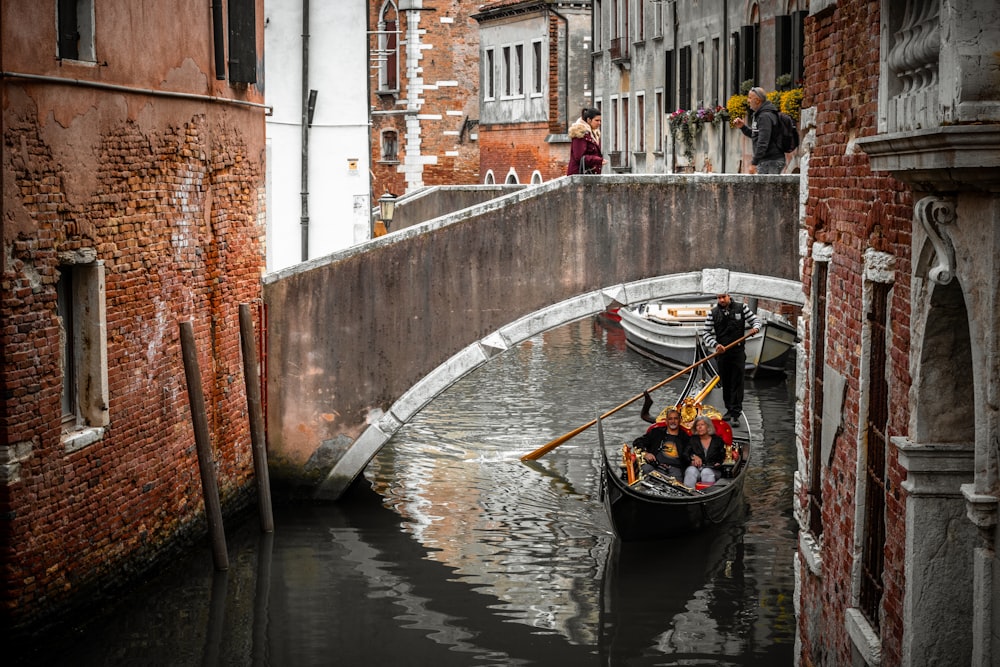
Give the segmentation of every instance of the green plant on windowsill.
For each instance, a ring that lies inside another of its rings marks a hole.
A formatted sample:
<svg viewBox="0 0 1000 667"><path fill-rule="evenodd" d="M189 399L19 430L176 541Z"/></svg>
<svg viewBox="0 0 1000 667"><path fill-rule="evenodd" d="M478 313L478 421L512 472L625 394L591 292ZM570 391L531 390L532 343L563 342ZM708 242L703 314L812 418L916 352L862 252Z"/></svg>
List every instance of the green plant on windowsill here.
<svg viewBox="0 0 1000 667"><path fill-rule="evenodd" d="M668 122L673 138L683 145L683 154L689 161L694 159L694 141L701 133L704 124L718 124L728 119L728 112L725 107L717 106L713 108L700 107L696 109L687 111L679 109L671 113L668 118Z"/></svg>

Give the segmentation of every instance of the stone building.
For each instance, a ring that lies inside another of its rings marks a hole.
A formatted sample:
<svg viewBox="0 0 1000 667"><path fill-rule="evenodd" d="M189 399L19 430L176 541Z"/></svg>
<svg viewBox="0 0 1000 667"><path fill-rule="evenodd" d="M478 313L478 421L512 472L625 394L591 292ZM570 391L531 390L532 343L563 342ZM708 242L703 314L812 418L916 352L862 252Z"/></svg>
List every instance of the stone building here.
<svg viewBox="0 0 1000 667"><path fill-rule="evenodd" d="M800 528L796 573L800 665L992 665L1000 661L1000 621L997 534L1000 355L1000 234L1000 60L1000 6L992 0L812 1L805 25L805 154L802 167L804 323L798 399L801 413L795 511Z"/></svg>
<svg viewBox="0 0 1000 667"><path fill-rule="evenodd" d="M238 306L260 301L263 268L265 112L262 102L263 0L238 0L209 4L188 0L165 4L148 0L82 0L67 3L2 0L0 7L0 58L2 62L2 184L0 319L0 597L4 628L24 627L140 573L182 543L204 536L205 513L178 324L192 323L223 508L236 508L249 497L252 461L239 336Z"/></svg>
<svg viewBox="0 0 1000 667"><path fill-rule="evenodd" d="M479 182L479 149L477 139L479 118L478 97L479 62L478 27L471 17L479 4L460 0L375 0L369 3L371 70L371 139L372 189L375 200L387 192L399 195L430 185L474 184Z"/></svg>
<svg viewBox="0 0 1000 667"><path fill-rule="evenodd" d="M538 183L565 175L569 151L568 128L583 108L592 106L591 81L591 18L589 1L525 0L504 0L483 5L473 18L479 22L480 102L481 117L479 126L480 172L484 183Z"/></svg>
<svg viewBox="0 0 1000 667"><path fill-rule="evenodd" d="M803 77L803 21L809 6L808 0L768 0L738 2L730 0L593 0L593 37L594 105L603 111L602 145L609 159L610 170L617 173L747 172L751 151L750 142L730 126L716 111L750 84L764 87L768 91L796 86ZM686 125L692 129L690 141L670 130L670 114L699 112L698 121ZM793 157L786 171L791 172L796 168Z"/></svg>

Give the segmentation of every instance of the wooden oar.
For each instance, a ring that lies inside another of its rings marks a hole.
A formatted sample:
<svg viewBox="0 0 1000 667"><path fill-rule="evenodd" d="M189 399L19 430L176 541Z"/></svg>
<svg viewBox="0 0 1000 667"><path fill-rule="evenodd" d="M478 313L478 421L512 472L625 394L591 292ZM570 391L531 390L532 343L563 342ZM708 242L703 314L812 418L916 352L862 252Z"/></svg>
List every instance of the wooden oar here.
<svg viewBox="0 0 1000 667"><path fill-rule="evenodd" d="M522 461L535 460L539 458L597 423L597 418L551 441L545 445L521 457ZM656 390L722 353L746 340L751 335L748 334L728 345L722 350L714 352L646 390L648 393ZM602 415L599 418L604 419L629 405L645 395L641 393Z"/></svg>

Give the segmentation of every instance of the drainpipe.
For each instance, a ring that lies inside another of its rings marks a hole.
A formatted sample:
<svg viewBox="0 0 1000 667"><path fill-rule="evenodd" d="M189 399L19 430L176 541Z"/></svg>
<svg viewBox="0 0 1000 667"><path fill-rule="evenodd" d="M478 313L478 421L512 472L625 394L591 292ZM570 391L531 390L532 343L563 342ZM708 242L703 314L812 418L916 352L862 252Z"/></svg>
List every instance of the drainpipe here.
<svg viewBox="0 0 1000 667"><path fill-rule="evenodd" d="M730 72L730 66L728 52L729 37L728 24L728 0L723 0L723 33L722 37L723 47L723 66L722 79L724 87L724 91L729 89L726 83ZM728 128L724 122L721 126L722 130L721 135L721 169L722 173L726 173L726 168L727 148L726 141L728 134ZM723 95L723 99L728 102L728 96Z"/></svg>
<svg viewBox="0 0 1000 667"><path fill-rule="evenodd" d="M302 94L301 145L301 188L300 192L301 208L300 214L301 234L301 262L309 259L308 243L309 229L309 203L308 188L309 182L308 155L309 143L310 99L314 102L315 97L309 87L309 0L302 0L302 81L301 90Z"/></svg>
<svg viewBox="0 0 1000 667"><path fill-rule="evenodd" d="M224 25L222 0L215 0L212 4L213 28L213 36L215 71L217 80L225 80L226 76L226 70L224 36Z"/></svg>

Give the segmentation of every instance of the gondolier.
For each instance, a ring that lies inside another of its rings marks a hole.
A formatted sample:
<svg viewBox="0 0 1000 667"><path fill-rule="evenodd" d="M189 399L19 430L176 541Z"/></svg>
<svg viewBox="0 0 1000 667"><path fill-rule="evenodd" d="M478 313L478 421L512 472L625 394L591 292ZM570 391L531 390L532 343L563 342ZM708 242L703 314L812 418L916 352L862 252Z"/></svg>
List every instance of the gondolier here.
<svg viewBox="0 0 1000 667"><path fill-rule="evenodd" d="M717 305L713 307L705 319L702 338L707 349L721 353L716 358L726 412L722 418L727 421L737 420L742 413L746 353L742 342L723 352L725 347L743 337L748 326L751 334L755 334L760 330L761 324L755 313L744 303L736 304L728 293L717 294Z"/></svg>

